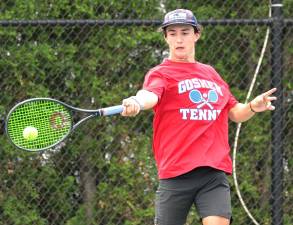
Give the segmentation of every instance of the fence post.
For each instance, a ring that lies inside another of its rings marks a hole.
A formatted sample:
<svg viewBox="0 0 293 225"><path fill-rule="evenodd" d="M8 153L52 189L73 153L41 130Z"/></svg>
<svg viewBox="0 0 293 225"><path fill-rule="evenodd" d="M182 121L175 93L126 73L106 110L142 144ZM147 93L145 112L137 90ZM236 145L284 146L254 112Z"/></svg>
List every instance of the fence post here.
<svg viewBox="0 0 293 225"><path fill-rule="evenodd" d="M283 151L283 99L282 78L283 72L282 74L283 62L282 58L283 24L283 17L282 6L283 8L282 0L272 0L272 17L273 19L271 36L272 40L271 58L272 70L272 86L278 89L276 96L278 97L278 100L274 103L276 107L275 111L273 111L271 124L272 126L272 181L271 188L272 194L271 199L272 209L272 225L282 225L283 223L283 159L282 155Z"/></svg>

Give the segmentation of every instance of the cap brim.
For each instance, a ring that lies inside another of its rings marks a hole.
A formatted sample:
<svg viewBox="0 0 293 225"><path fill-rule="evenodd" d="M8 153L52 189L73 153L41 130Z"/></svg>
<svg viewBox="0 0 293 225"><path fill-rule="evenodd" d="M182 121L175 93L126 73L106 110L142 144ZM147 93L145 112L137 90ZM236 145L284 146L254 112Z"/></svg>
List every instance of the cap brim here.
<svg viewBox="0 0 293 225"><path fill-rule="evenodd" d="M194 23L183 22L177 21L179 22L173 22L165 24L163 24L159 27L163 29L164 28L171 25L183 24L184 25L190 25L196 28L198 28L197 25L193 24Z"/></svg>

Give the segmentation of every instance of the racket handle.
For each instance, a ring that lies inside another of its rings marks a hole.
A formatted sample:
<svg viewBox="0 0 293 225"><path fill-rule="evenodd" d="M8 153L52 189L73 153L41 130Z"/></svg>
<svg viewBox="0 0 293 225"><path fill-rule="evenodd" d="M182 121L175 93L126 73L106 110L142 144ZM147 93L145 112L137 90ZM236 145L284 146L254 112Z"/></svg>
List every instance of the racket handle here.
<svg viewBox="0 0 293 225"><path fill-rule="evenodd" d="M103 116L107 116L121 113L123 111L124 107L121 105L116 105L118 106L114 106L103 108L100 110L100 115Z"/></svg>

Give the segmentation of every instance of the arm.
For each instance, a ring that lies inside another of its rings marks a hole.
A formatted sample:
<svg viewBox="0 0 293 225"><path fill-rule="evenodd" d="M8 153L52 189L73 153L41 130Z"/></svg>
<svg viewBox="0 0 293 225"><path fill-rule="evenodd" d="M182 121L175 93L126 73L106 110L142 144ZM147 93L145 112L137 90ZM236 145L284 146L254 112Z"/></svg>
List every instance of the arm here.
<svg viewBox="0 0 293 225"><path fill-rule="evenodd" d="M274 88L260 95L255 98L250 102L246 104L238 103L232 108L230 109L229 114L229 118L233 121L238 123L243 122L248 120L254 115L258 112L262 112L268 110L274 110L275 108L271 103L271 101L273 101L277 99L276 97L270 95L272 94L278 89Z"/></svg>
<svg viewBox="0 0 293 225"><path fill-rule="evenodd" d="M120 114L123 116L134 116L138 114L142 109L145 110L153 108L157 103L158 101L158 96L152 92L145 90L141 90L137 92L136 96L134 96L127 98L123 100L122 104L124 107L124 109L122 113Z"/></svg>

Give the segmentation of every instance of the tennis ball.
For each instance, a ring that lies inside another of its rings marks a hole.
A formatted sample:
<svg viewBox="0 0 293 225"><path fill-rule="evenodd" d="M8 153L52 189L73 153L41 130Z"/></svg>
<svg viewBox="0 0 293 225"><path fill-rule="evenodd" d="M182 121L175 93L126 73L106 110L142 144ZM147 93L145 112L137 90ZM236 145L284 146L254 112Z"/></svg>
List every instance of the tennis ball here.
<svg viewBox="0 0 293 225"><path fill-rule="evenodd" d="M38 136L38 132L37 128L31 126L27 126L23 131L23 135L24 139L29 140L27 141L32 141L36 139Z"/></svg>

